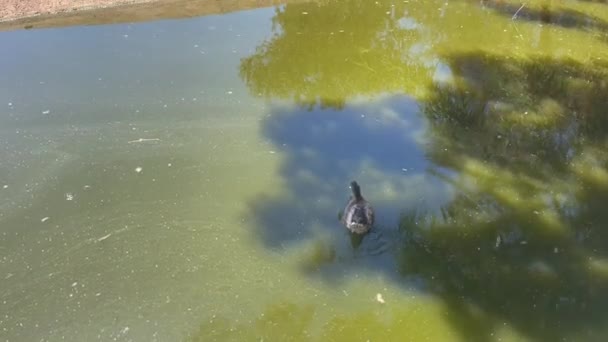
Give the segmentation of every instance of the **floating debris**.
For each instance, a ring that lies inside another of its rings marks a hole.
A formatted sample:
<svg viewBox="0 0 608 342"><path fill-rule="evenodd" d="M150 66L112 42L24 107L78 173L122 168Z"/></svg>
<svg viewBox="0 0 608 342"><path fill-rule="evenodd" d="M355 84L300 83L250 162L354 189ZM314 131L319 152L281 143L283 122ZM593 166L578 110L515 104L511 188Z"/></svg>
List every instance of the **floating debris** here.
<svg viewBox="0 0 608 342"><path fill-rule="evenodd" d="M381 293L377 293L376 297L376 301L382 304L386 303L385 302Z"/></svg>
<svg viewBox="0 0 608 342"><path fill-rule="evenodd" d="M42 218L41 221L43 223L49 220L51 218L47 216L47 217Z"/></svg>
<svg viewBox="0 0 608 342"><path fill-rule="evenodd" d="M3 189L6 189L10 186L7 185L3 185Z"/></svg>
<svg viewBox="0 0 608 342"><path fill-rule="evenodd" d="M167 165L168 167L172 167L172 163L168 163Z"/></svg>
<svg viewBox="0 0 608 342"><path fill-rule="evenodd" d="M227 91L227 95L228 93L230 95L234 93L231 91Z"/></svg>
<svg viewBox="0 0 608 342"><path fill-rule="evenodd" d="M501 243L501 238L499 234L496 238L496 240L495 247L498 248L500 247Z"/></svg>
<svg viewBox="0 0 608 342"><path fill-rule="evenodd" d="M309 13L304 11L302 13L303 15L307 15Z"/></svg>
<svg viewBox="0 0 608 342"><path fill-rule="evenodd" d="M158 138L139 138L139 139L128 141L128 143L137 143L153 141L160 141L160 139Z"/></svg>
<svg viewBox="0 0 608 342"><path fill-rule="evenodd" d="M73 282L75 283L71 283L73 284L70 286L75 287L79 284L77 282Z"/></svg>
<svg viewBox="0 0 608 342"><path fill-rule="evenodd" d="M99 242L103 241L110 237L113 234L111 233L108 234L97 239L96 241Z"/></svg>
<svg viewBox="0 0 608 342"><path fill-rule="evenodd" d="M9 102L8 105L10 107L13 105L12 102Z"/></svg>
<svg viewBox="0 0 608 342"><path fill-rule="evenodd" d="M44 115L48 115L50 112L50 110L44 110L46 111L42 111L43 116Z"/></svg>
<svg viewBox="0 0 608 342"><path fill-rule="evenodd" d="M141 167L136 167L135 170L135 172L139 173L142 172L143 168Z"/></svg>
<svg viewBox="0 0 608 342"><path fill-rule="evenodd" d="M72 201L74 199L74 195L71 193L66 193L65 196L67 201Z"/></svg>

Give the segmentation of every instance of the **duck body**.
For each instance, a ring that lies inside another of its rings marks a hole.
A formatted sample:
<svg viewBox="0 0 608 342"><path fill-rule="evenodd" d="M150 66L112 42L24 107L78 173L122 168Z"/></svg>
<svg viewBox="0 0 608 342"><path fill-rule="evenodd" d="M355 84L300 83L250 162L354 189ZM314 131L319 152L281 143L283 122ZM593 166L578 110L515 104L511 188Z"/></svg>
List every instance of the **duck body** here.
<svg viewBox="0 0 608 342"><path fill-rule="evenodd" d="M374 211L371 205L362 197L359 185L353 180L350 185L352 191L352 195L345 208L342 217L342 222L351 233L362 235L367 233L372 227L374 223Z"/></svg>

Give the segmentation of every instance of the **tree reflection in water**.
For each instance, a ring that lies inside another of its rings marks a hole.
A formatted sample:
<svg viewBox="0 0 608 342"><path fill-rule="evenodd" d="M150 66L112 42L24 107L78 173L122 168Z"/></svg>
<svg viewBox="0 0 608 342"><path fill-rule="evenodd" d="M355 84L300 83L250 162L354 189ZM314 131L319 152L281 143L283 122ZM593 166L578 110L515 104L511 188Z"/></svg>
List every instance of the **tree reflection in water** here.
<svg viewBox="0 0 608 342"><path fill-rule="evenodd" d="M331 208L343 206L342 190L352 176L365 177L369 188L388 189L407 196L392 196L380 190L375 194L386 209L382 230L394 244L376 263L371 255L345 266L331 252L318 263L329 263L327 277L345 276L363 266L388 274L397 282L410 287L406 279L423 279L424 289L442 299L449 309L445 316L467 341L488 341L501 324L508 324L530 338L546 341L566 339L601 340L608 304L608 211L603 208L608 199L608 64L591 58L564 59L554 56L561 48L559 28L575 31L570 38L594 40L606 27L601 19L572 11L551 11L553 28L539 29L528 24L541 14L530 8L523 12L517 35L508 32L496 17L512 22L498 1L489 4L496 18L479 14L489 6L459 5L469 9L437 15L437 2L404 4L362 1L330 1L286 6L278 9L274 19L275 35L241 63L240 73L252 93L266 98L293 101L301 108L280 107L263 124L265 134L286 154L281 173L286 185L285 194L255 202L251 210L263 241L274 247L288 241L311 238L315 229L333 229L335 217ZM503 51L522 37L521 32L540 32L528 53L505 55L488 51ZM394 96L387 100L377 100L384 93L407 93L410 97ZM392 228L390 218L401 211L401 219ZM474 19L489 32L480 32L480 25L461 25ZM449 77L438 83L439 69L445 70ZM369 105L361 105L360 97L373 98ZM416 172L401 172L413 164Z"/></svg>

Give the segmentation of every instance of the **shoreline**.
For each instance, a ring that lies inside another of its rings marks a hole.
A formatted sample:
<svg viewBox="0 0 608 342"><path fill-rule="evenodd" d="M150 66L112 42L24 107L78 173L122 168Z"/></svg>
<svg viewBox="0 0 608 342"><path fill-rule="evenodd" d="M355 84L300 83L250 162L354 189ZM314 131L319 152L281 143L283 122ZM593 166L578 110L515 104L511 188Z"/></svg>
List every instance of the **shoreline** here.
<svg viewBox="0 0 608 342"><path fill-rule="evenodd" d="M58 16L72 12L80 12L111 8L114 7L123 7L146 3L153 3L163 0L77 0L73 1L59 0L0 0L0 24L6 23L51 16Z"/></svg>
<svg viewBox="0 0 608 342"><path fill-rule="evenodd" d="M23 29L52 28L72 26L96 25L128 23L172 19L188 18L275 6L283 4L303 2L308 0L0 0L0 31L7 31Z"/></svg>

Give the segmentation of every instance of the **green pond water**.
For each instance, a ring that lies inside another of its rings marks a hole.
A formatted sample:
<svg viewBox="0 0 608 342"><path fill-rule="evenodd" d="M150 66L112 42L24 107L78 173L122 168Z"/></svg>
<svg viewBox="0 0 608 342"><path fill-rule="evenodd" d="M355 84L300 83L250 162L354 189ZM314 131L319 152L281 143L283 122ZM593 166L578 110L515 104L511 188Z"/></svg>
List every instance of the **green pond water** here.
<svg viewBox="0 0 608 342"><path fill-rule="evenodd" d="M135 24L0 32L0 341L608 341L608 4L601 1L453 1L339 1L325 0L192 19ZM354 178L376 210L377 224L363 239L352 239L337 220Z"/></svg>

